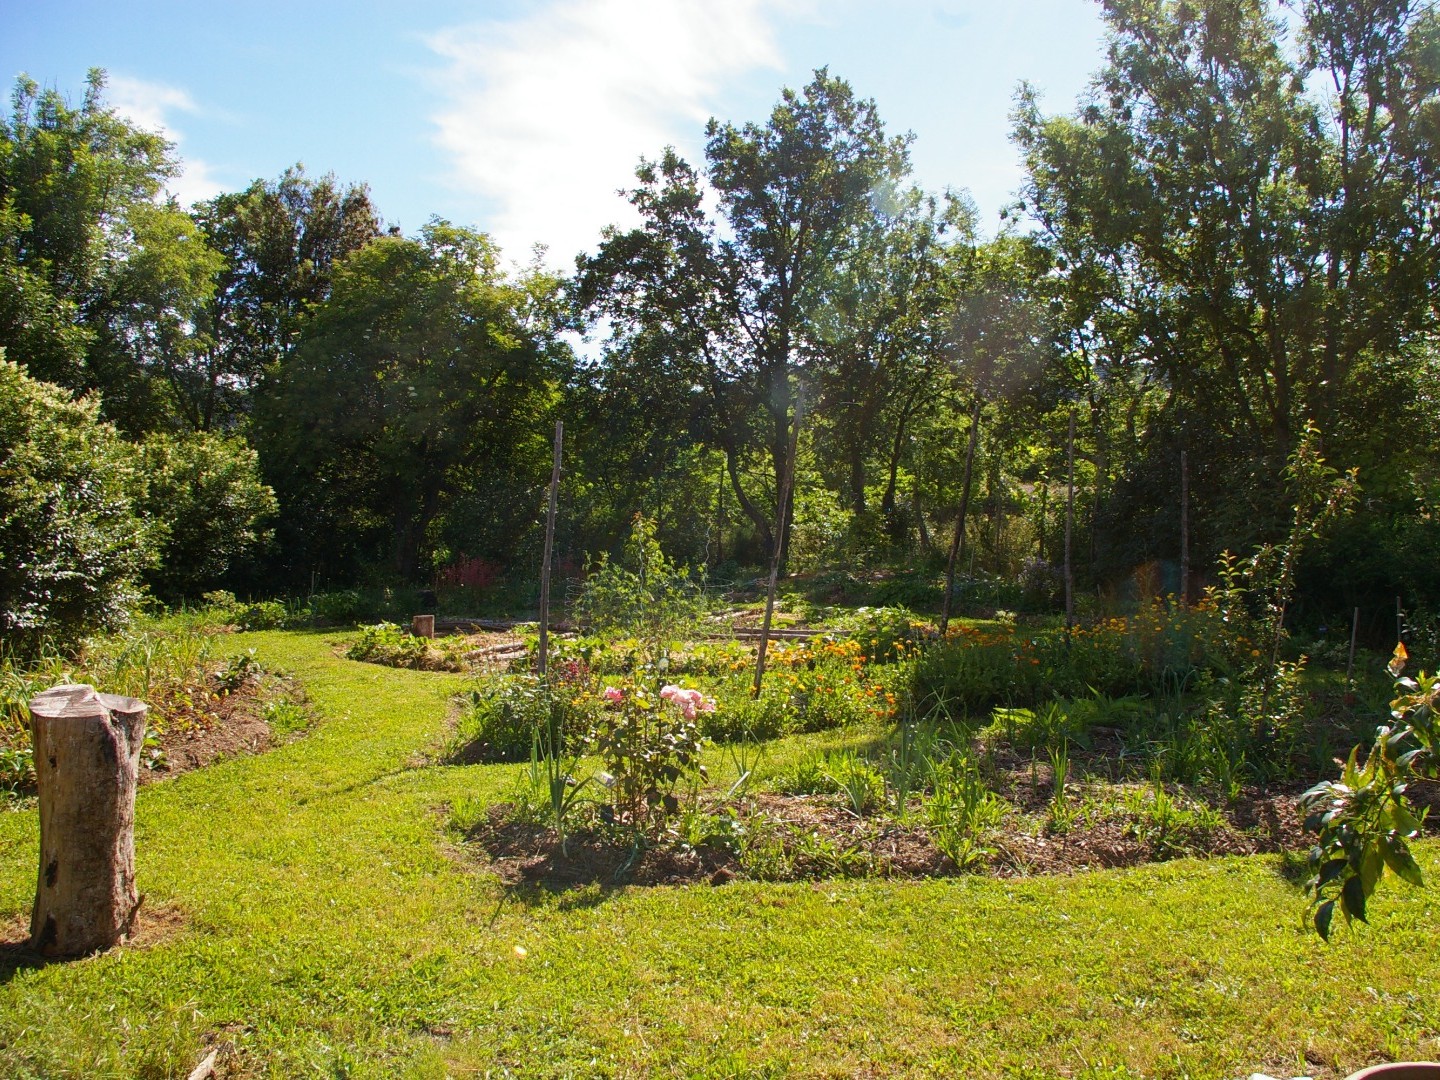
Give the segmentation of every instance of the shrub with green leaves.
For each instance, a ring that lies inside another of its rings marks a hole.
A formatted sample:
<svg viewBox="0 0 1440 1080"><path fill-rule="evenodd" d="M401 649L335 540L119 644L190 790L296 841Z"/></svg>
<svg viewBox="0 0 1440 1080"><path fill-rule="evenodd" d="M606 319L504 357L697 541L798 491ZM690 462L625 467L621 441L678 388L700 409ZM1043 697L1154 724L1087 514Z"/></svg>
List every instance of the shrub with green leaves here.
<svg viewBox="0 0 1440 1080"><path fill-rule="evenodd" d="M580 620L595 629L621 631L641 639L657 655L668 650L704 609L703 594L687 568L668 561L657 539L655 521L637 514L620 562L602 555L585 582L575 609Z"/></svg>
<svg viewBox="0 0 1440 1080"><path fill-rule="evenodd" d="M200 432L180 436L158 433L148 436L138 451L143 483L137 507L153 524L159 558L144 578L156 595L168 601L197 595L239 571L269 540L268 521L278 509L273 491L260 480L257 453L240 438Z"/></svg>
<svg viewBox="0 0 1440 1080"><path fill-rule="evenodd" d="M153 561L152 533L134 505L138 483L133 454L113 429L98 420L98 402L73 399L64 389L30 379L19 365L0 358L0 634L8 648L21 655L35 655L46 642L68 649L87 634L123 625L136 598L138 577Z"/></svg>
<svg viewBox="0 0 1440 1080"><path fill-rule="evenodd" d="M538 733L542 735L547 753L561 755L573 754L588 736L593 711L585 696L571 697L563 689L547 687L541 679L532 675L510 675L487 681L483 688L466 694L450 759L467 762L524 761L530 757Z"/></svg>

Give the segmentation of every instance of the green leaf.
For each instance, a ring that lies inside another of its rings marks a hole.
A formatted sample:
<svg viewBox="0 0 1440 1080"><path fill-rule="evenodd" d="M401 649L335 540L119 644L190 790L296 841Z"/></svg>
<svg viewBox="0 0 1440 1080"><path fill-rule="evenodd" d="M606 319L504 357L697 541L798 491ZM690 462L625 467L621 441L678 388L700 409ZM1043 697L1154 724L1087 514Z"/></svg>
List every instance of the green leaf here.
<svg viewBox="0 0 1440 1080"><path fill-rule="evenodd" d="M1356 918L1363 922L1367 921L1365 912L1366 898L1366 892L1362 879L1357 876L1346 880L1342 889L1341 900L1347 918Z"/></svg>
<svg viewBox="0 0 1440 1080"><path fill-rule="evenodd" d="M1417 887L1423 887L1424 883L1422 872L1414 860L1403 840L1396 836L1388 835L1380 838L1380 849L1386 866L1404 880Z"/></svg>
<svg viewBox="0 0 1440 1080"><path fill-rule="evenodd" d="M1334 912L1335 901L1331 900L1319 905L1316 910L1313 919L1314 927L1324 941L1329 942L1331 926Z"/></svg>
<svg viewBox="0 0 1440 1080"><path fill-rule="evenodd" d="M1383 875L1384 867L1383 856L1377 844L1366 848L1360 867L1360 878L1364 892L1366 896L1372 894L1376 885Z"/></svg>

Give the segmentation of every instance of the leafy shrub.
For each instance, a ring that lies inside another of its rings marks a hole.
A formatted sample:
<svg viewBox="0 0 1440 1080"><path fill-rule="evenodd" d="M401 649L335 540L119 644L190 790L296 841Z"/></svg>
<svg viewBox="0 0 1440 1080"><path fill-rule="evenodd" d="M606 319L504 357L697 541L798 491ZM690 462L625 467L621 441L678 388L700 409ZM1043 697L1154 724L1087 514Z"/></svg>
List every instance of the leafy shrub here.
<svg viewBox="0 0 1440 1080"><path fill-rule="evenodd" d="M749 740L764 741L781 737L789 728L789 696L766 691L759 699L746 697L722 709L706 714L702 722L702 729L705 736L718 743L725 743Z"/></svg>
<svg viewBox="0 0 1440 1080"><path fill-rule="evenodd" d="M575 610L579 620L599 630L616 630L638 636L657 653L667 651L673 641L703 612L703 594L686 568L667 561L657 539L655 522L637 514L625 546L623 561L617 562L603 554L585 581Z"/></svg>
<svg viewBox="0 0 1440 1080"><path fill-rule="evenodd" d="M28 378L17 364L0 359L0 633L9 649L20 655L36 656L46 642L68 649L89 633L122 626L137 596L137 578L153 559L152 533L135 508L134 497L138 484L132 452L111 428L98 420L96 401L73 401L63 389Z"/></svg>
<svg viewBox="0 0 1440 1080"><path fill-rule="evenodd" d="M353 625L369 617L369 607L359 592L353 589L315 594L309 598L308 606L311 618L320 625Z"/></svg>
<svg viewBox="0 0 1440 1080"><path fill-rule="evenodd" d="M547 688L544 682L532 675L510 675L491 681L485 689L472 690L466 696L449 760L466 763L527 760L535 747L537 734L543 734L546 753L561 756L573 753L587 738L594 710L584 697L575 697Z"/></svg>
<svg viewBox="0 0 1440 1080"><path fill-rule="evenodd" d="M240 438L197 432L182 437L159 433L150 435L137 450L143 483L137 507L153 524L159 559L144 576L156 595L168 600L197 594L239 570L266 543L270 535L265 525L278 509L273 491L260 480L257 453Z"/></svg>
<svg viewBox="0 0 1440 1080"><path fill-rule="evenodd" d="M705 775L699 759L702 738L696 721L701 710L715 705L694 691L685 691L672 685L664 687L654 698L641 687L606 688L607 702L596 723L591 744L607 770L601 780L612 792L616 823L653 835L681 812L675 791L680 782Z"/></svg>
<svg viewBox="0 0 1440 1080"><path fill-rule="evenodd" d="M415 636L393 623L384 622L362 627L345 654L349 659L422 670L464 671L465 667L463 659L454 649L442 647L439 643L432 644L431 639Z"/></svg>

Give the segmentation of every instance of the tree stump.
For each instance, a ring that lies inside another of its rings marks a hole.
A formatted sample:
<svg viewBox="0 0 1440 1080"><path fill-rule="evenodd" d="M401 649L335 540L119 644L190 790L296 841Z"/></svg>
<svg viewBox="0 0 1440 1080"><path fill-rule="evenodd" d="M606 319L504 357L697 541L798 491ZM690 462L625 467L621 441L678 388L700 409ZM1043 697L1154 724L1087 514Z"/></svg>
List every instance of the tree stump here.
<svg viewBox="0 0 1440 1080"><path fill-rule="evenodd" d="M138 766L144 740L147 705L135 699L99 693L84 684L53 687L29 700L39 805L41 859L31 926L31 947L46 956L79 956L113 946L128 934L138 906L134 865L134 811Z"/></svg>
<svg viewBox="0 0 1440 1080"><path fill-rule="evenodd" d="M433 639L435 635L435 615L413 615L411 631L413 636Z"/></svg>

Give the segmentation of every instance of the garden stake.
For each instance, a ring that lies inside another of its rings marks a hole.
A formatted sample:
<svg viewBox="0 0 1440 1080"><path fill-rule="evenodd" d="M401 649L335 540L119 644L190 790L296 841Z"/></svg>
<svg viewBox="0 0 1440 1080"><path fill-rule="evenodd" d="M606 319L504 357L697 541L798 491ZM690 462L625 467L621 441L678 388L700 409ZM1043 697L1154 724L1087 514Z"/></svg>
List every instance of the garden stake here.
<svg viewBox="0 0 1440 1080"><path fill-rule="evenodd" d="M1355 607L1352 619L1352 630L1347 664L1346 679L1347 685L1351 683L1353 674L1353 668L1358 631L1359 607Z"/></svg>
<svg viewBox="0 0 1440 1080"><path fill-rule="evenodd" d="M785 473L777 505L777 526L761 635L757 650L757 660L752 697L757 700L760 696L778 581L778 571L781 554L784 548L789 505L792 493L795 462L801 425L803 421L804 396L803 385L796 401L794 425L788 450Z"/></svg>
<svg viewBox="0 0 1440 1080"><path fill-rule="evenodd" d="M943 640L947 632L954 582L956 559L964 555L965 527L971 490L972 469L977 440L981 406L981 400L978 393L973 406L962 487L961 502L955 530L950 549L946 573L946 583L939 623L939 636Z"/></svg>
<svg viewBox="0 0 1440 1080"><path fill-rule="evenodd" d="M1188 500L1189 494L1187 452L1181 449L1181 494L1180 517L1180 585L1179 596L1182 609L1188 608L1189 554Z"/></svg>
<svg viewBox="0 0 1440 1080"><path fill-rule="evenodd" d="M1066 513L1064 560L1066 623L1066 638L1068 643L1074 623L1073 588L1072 545L1074 498L1074 457L1075 415L1073 407L1070 412L1067 452L1067 481L1068 487Z"/></svg>
<svg viewBox="0 0 1440 1080"><path fill-rule="evenodd" d="M549 604L551 564L560 475L563 438L563 421L556 420L553 467L549 490L547 518L542 565L539 611L539 639L537 659L537 672L542 679L546 676L548 647Z"/></svg>

